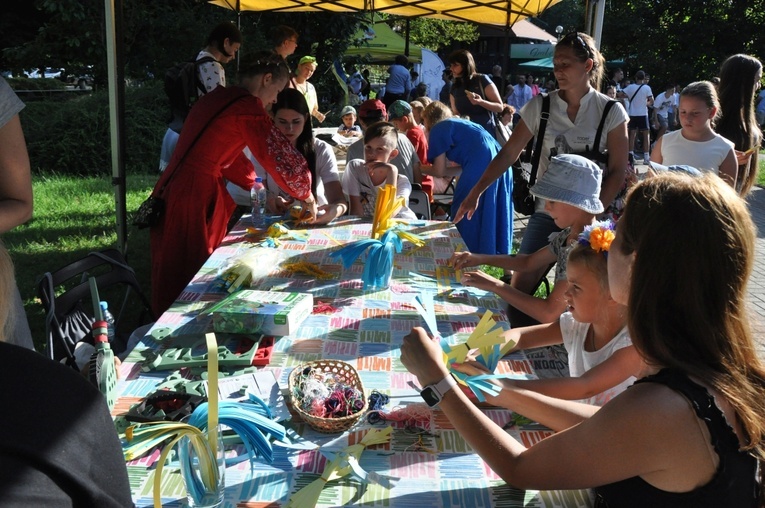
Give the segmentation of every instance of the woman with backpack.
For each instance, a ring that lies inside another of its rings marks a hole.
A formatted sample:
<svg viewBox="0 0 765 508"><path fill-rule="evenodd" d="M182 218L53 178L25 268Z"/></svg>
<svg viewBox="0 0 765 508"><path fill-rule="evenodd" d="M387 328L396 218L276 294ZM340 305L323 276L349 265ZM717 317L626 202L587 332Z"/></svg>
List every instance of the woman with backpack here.
<svg viewBox="0 0 765 508"><path fill-rule="evenodd" d="M519 111L521 118L508 141L490 164L462 203L454 216L454 222L458 223L464 216L471 217L477 208L480 197L488 186L506 172L519 157L522 151L544 126L536 179L543 175L549 163L551 150L557 146L564 146L564 139L567 153L597 152L608 158L604 170L600 198L607 210L624 187L628 164L627 112L618 103L604 115L605 108L611 99L599 92L605 61L591 37L583 33L574 32L562 38L556 46L553 59L555 78L560 88L546 95L538 94ZM520 246L519 254L530 254L547 244L549 235L557 231L553 218L544 210L545 200L537 199ZM539 272L513 273L511 286L531 294L543 274ZM602 120L603 129L598 147L594 146L596 135ZM539 121L546 116L541 113L546 102L550 116L545 122ZM513 326L532 324L519 316Z"/></svg>
<svg viewBox="0 0 765 508"><path fill-rule="evenodd" d="M152 307L156 315L164 313L224 238L228 220L235 208L235 203L226 189L226 182L231 181L245 189L250 189L255 181L254 168L242 151L246 146L278 185L293 197L299 200L316 216L316 201L311 190L311 175L305 159L275 126L264 106L276 102L277 95L287 84L290 73L285 61L278 55L268 52L261 52L241 60L239 86L219 87L200 99L189 114L169 166L160 178L152 195L165 201L165 211L151 230L152 276Z"/></svg>

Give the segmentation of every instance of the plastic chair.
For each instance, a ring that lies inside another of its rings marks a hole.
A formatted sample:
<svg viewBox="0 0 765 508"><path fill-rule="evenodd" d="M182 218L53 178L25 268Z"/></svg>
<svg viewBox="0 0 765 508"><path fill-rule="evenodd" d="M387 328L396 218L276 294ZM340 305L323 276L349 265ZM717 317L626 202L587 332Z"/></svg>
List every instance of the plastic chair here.
<svg viewBox="0 0 765 508"><path fill-rule="evenodd" d="M409 197L409 208L414 212L418 219L429 220L431 219L431 213L429 197L421 188L418 189L413 187Z"/></svg>
<svg viewBox="0 0 765 508"><path fill-rule="evenodd" d="M120 252L115 249L108 249L100 252L92 252L85 257L53 272L46 272L38 283L38 295L46 312L45 323L48 356L55 361L65 360L68 365L75 367L74 350L76 343L90 336L93 320L93 305L88 277L95 277L100 300L105 301L116 302L121 299L118 312L114 312L117 306L109 308L115 316L117 344L112 344L112 348L119 352L121 345L124 350L124 342L121 337L129 335L131 330L126 330L124 321L135 307L127 305L135 299L131 294L135 295L140 303L140 311L136 326L154 320L150 302L141 289L133 269L128 265Z"/></svg>

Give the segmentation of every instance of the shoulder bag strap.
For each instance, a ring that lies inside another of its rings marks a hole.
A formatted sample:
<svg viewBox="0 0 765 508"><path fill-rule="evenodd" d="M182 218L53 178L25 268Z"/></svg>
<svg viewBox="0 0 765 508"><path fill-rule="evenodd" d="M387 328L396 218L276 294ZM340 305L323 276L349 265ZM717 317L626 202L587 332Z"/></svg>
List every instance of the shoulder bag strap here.
<svg viewBox="0 0 765 508"><path fill-rule="evenodd" d="M540 118L540 123L534 150L532 157L532 168L529 183L530 186L534 184L538 170L547 122L549 117L550 105L550 97L548 93L543 96L542 108Z"/></svg>
<svg viewBox="0 0 765 508"><path fill-rule="evenodd" d="M602 136L602 132L604 128L605 121L611 109L617 101L615 100L609 100L606 105L603 111L601 119L597 129L593 147L592 146L592 151L596 153L600 151L599 147L600 145L600 141Z"/></svg>
<svg viewBox="0 0 765 508"><path fill-rule="evenodd" d="M632 101L639 91L644 85L645 84L641 84L632 96L631 98L630 96L629 102L631 103Z"/></svg>
<svg viewBox="0 0 765 508"><path fill-rule="evenodd" d="M184 153L178 163L174 165L170 171L166 170L163 174L164 179L160 178L154 190L151 195L155 197L161 197L165 189L170 182L173 176L175 176L176 170L181 164L192 147L196 145L201 136L212 122L216 118L232 105L243 97L247 97L247 95L237 95L237 96L224 105L222 108L209 118L205 124L196 135L194 141L189 145L189 149Z"/></svg>

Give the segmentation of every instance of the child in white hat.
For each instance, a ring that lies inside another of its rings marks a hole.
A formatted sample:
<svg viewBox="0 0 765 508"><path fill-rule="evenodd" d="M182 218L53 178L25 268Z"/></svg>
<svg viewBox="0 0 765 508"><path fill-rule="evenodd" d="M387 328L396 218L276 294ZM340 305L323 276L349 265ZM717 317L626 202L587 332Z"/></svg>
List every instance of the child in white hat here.
<svg viewBox="0 0 765 508"><path fill-rule="evenodd" d="M504 299L511 307L542 323L554 322L567 309L564 294L568 288L566 273L567 256L585 227L594 223L597 215L605 210L599 198L603 171L597 164L581 156L567 154L552 157L547 170L530 190L532 194L546 200L545 209L553 218L557 226L564 229L552 236L548 245L531 254L508 255L487 255L456 251L450 260L454 268L459 269L486 264L514 271L535 271L556 263L554 288L546 299L527 294L481 271L465 272L462 277L463 284L494 292ZM520 325L513 322L511 311L511 323L514 327Z"/></svg>

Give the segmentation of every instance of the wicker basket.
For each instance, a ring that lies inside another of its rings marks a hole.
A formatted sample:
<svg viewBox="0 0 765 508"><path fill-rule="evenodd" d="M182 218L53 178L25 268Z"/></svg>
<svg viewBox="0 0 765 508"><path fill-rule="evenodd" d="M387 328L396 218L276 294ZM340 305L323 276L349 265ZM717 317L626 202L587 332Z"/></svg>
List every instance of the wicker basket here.
<svg viewBox="0 0 765 508"><path fill-rule="evenodd" d="M289 400L295 412L311 427L317 431L324 433L338 433L349 429L361 418L368 408L368 403L362 382L355 368L346 362L335 360L319 360L300 365L293 369L288 378ZM339 377L346 384L359 390L362 394L364 406L357 412L348 416L336 418L326 418L314 416L304 411L296 404L294 396L298 381L298 375L303 372L307 367L324 372L329 372Z"/></svg>

